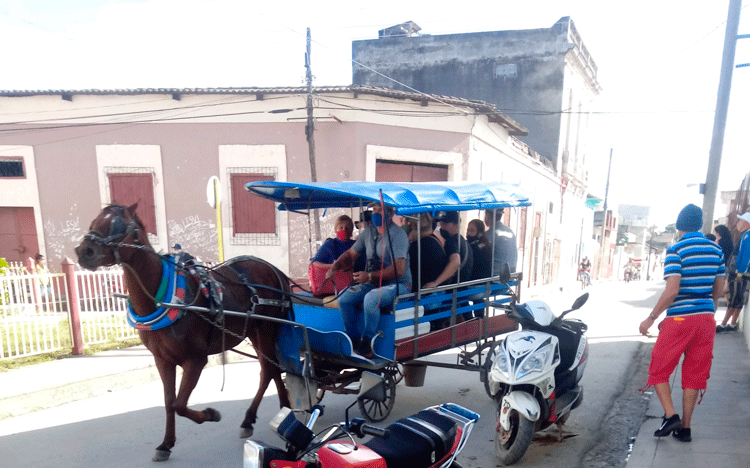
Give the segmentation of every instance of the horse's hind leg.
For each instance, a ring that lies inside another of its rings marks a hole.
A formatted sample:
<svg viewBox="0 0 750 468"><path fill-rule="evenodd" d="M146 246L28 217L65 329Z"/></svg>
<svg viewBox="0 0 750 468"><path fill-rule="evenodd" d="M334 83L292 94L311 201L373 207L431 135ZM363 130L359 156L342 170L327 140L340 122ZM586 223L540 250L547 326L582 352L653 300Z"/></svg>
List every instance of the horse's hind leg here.
<svg viewBox="0 0 750 468"><path fill-rule="evenodd" d="M274 369L278 374L278 370L273 368L274 364L261 355L259 360L261 369L260 374L260 378L258 390L249 408L241 425L240 438L247 438L253 436L253 425L257 418L257 411L266 390L272 378Z"/></svg>

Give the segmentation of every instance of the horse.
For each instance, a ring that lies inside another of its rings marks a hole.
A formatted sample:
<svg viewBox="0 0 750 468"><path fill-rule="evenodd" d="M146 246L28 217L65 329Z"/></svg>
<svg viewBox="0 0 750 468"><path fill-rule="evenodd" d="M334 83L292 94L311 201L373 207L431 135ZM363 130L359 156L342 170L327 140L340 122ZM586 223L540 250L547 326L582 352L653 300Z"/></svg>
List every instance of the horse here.
<svg viewBox="0 0 750 468"><path fill-rule="evenodd" d="M131 206L110 205L104 208L92 222L89 230L75 250L79 265L92 272L101 266L122 265L130 303L129 322L136 327L143 343L153 355L163 386L166 415L166 428L163 441L156 449L153 461L167 461L176 442L175 413L199 424L220 421L221 414L212 407L199 411L188 408L188 400L210 355L238 346L246 337L250 339L260 362L259 388L240 426L240 438L252 436L259 405L271 380L275 381L281 407L290 406L280 369L275 361L279 322L253 317L262 316L288 320L291 311L289 278L271 264L253 257L235 257L213 268L202 276L206 283L220 282L220 293L214 288L207 294L201 294L206 285L176 258L159 255L150 244L143 224L136 214L137 203ZM168 270L171 264L176 264L174 278L182 277L185 303L207 309L213 300L217 315L193 310L167 309L155 326L154 316ZM178 392L175 396L177 365L184 369ZM221 310L246 311L247 317L221 314Z"/></svg>

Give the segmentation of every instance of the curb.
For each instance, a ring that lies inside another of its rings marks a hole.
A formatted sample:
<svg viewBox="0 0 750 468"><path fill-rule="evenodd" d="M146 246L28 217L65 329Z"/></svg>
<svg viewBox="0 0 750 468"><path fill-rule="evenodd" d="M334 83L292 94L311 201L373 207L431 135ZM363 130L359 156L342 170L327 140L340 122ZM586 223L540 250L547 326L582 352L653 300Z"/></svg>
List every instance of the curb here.
<svg viewBox="0 0 750 468"><path fill-rule="evenodd" d="M17 395L6 396L0 399L0 420L19 416L37 411L57 407L72 402L149 383L160 379L158 371L152 359L149 364L139 366L128 369L112 369L107 373L78 381L45 388L40 384L39 389ZM250 359L247 357L236 353L226 352L226 364ZM209 356L206 368L217 366L222 364L221 354ZM252 346L248 341L244 341L234 349L246 353L255 353ZM39 380L43 380L44 375L38 375ZM39 374L43 374L44 370L40 370Z"/></svg>

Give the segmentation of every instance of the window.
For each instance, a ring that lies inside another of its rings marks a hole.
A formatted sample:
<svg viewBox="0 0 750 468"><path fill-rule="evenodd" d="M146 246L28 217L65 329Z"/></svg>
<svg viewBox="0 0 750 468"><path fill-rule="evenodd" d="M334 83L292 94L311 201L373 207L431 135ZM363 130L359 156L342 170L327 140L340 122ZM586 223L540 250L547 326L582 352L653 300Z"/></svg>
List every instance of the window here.
<svg viewBox="0 0 750 468"><path fill-rule="evenodd" d="M23 162L23 158L9 157L11 158L0 158L0 178L24 178L25 176L24 166Z"/></svg>
<svg viewBox="0 0 750 468"><path fill-rule="evenodd" d="M275 204L273 201L251 194L244 188L246 183L266 180L271 181L276 180L277 168L257 167L248 168L228 168L231 196L229 210L231 214L232 232L232 237L230 241L231 245L253 245L257 246L280 245Z"/></svg>
<svg viewBox="0 0 750 468"><path fill-rule="evenodd" d="M105 168L111 203L115 204L129 206L135 203L138 204L136 212L138 216L143 223L149 236L149 241L157 244L156 214L154 196L154 179L153 174L149 168Z"/></svg>

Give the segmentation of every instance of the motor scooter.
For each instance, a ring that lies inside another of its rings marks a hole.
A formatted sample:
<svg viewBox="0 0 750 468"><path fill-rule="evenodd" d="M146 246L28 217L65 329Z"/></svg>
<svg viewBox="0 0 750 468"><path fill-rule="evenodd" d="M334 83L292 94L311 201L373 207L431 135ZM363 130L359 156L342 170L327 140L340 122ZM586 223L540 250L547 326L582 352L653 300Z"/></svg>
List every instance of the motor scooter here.
<svg viewBox="0 0 750 468"><path fill-rule="evenodd" d="M286 442L286 449L275 448L252 440L245 441L243 456L243 468L341 468L348 467L388 468L398 467L421 468L461 468L455 459L464 447L474 425L480 419L478 414L452 402L426 408L416 414L398 421L383 429L365 423L365 419L355 418L349 421L348 410L360 400L386 401L386 386L382 377L369 372L363 372L357 400L345 410L345 422L331 426L316 434L312 432L314 424L325 409L319 405L312 406L306 425L298 419L294 410L283 408L270 422L271 429ZM358 444L354 437L361 438L372 436L370 440Z"/></svg>
<svg viewBox="0 0 750 468"><path fill-rule="evenodd" d="M489 391L496 403L497 417L495 440L496 454L502 464L509 465L521 459L530 444L534 433L545 429L555 423L561 426L567 421L571 411L581 405L583 398L583 388L579 383L583 375L588 358L587 325L578 319L562 320L568 313L578 309L587 301L589 294L585 293L576 300L571 309L556 317L545 302L534 300L521 305L511 290L511 302L506 307L507 315L521 325L521 330L509 334L493 349L491 360L492 364L488 379ZM500 274L501 282L506 282L510 275Z"/></svg>

